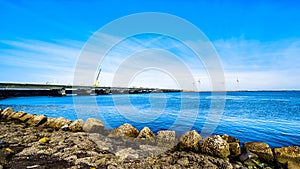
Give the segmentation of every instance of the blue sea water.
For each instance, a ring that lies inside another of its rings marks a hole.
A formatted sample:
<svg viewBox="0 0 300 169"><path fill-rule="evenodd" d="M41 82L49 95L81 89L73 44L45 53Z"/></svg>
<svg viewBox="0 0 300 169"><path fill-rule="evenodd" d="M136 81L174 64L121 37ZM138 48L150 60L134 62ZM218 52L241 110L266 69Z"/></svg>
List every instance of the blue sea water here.
<svg viewBox="0 0 300 169"><path fill-rule="evenodd" d="M80 118L85 120L90 117L101 119L105 124L107 128L115 128L125 123L129 123L141 130L145 125L155 132L165 129L169 129L176 130L179 135L190 129L196 129L200 134L205 124L215 123L217 125L213 133L216 134L227 134L235 137L241 140L241 142L260 141L266 142L272 147L278 147L294 145L300 146L300 91L284 91L264 92L260 91L258 92L226 92L225 108L221 112L220 121L209 115L213 98L211 92L191 93L171 93L149 94L123 95L81 96L53 97L21 97L4 99L0 100L0 108L12 107L16 111L23 111L34 114L44 114L50 117L64 117L73 120ZM207 120L209 116L213 118Z"/></svg>

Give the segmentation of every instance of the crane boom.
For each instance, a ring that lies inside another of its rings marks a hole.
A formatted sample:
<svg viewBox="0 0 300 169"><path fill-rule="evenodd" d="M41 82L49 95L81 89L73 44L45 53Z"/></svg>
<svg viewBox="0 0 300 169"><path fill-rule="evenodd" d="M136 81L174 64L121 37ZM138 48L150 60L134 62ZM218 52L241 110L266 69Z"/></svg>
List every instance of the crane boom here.
<svg viewBox="0 0 300 169"><path fill-rule="evenodd" d="M101 68L100 68L95 81L94 84L95 88L97 86L99 79L100 74L101 72Z"/></svg>

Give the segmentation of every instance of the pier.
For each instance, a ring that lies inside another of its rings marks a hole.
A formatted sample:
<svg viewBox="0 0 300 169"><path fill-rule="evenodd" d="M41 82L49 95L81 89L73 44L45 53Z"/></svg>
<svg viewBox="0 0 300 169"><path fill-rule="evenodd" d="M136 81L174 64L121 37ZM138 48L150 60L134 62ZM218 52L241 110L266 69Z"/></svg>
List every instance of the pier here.
<svg viewBox="0 0 300 169"><path fill-rule="evenodd" d="M154 93L161 93L178 92L182 92L182 90L176 89L169 89L147 88L135 88L113 87L109 87L87 86L79 86L67 85L49 84L45 84L23 83L0 83L0 98L14 97L33 96L56 96L77 95L75 96L84 95L97 95L120 94L131 94Z"/></svg>

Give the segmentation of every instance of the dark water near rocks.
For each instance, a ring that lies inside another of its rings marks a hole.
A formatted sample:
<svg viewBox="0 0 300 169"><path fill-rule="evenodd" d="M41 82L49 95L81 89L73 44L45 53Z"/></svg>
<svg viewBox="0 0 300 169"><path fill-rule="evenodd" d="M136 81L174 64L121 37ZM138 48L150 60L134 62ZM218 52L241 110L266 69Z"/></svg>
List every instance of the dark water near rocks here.
<svg viewBox="0 0 300 169"><path fill-rule="evenodd" d="M212 99L211 93L180 93L121 95L91 96L61 97L23 97L0 100L0 108L12 107L16 111L23 111L34 114L44 114L50 117L58 117L62 116L73 120L78 118L85 119L91 117L98 118L102 120L108 128L115 128L124 123L130 123L139 129L147 126L152 130L156 132L163 129L171 129L176 130L179 134L185 132L185 130L194 129L201 132L209 113ZM283 91L279 92L227 92L224 111L219 122L213 115L206 124L214 123L218 124L216 130L214 130L214 134L227 134L239 138L242 142L249 141L261 141L266 142L273 147L279 147L292 145L296 145L300 146L300 91ZM128 97L129 102L125 102Z"/></svg>

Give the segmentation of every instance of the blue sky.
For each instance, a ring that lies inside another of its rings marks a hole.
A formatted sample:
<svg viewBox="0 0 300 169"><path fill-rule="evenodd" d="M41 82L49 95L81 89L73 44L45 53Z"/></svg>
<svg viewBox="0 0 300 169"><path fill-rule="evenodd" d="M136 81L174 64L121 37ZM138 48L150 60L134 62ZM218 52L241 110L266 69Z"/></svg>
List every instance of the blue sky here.
<svg viewBox="0 0 300 169"><path fill-rule="evenodd" d="M252 90L273 89L299 89L300 83L300 12L300 4L296 1L283 2L275 1L191 1L187 2L181 1L146 1L142 0L122 1L110 1L106 0L85 2L81 1L35 1L0 1L0 17L1 23L0 32L0 82L34 82L39 83L52 82L68 84L72 83L74 70L81 50L86 42L93 33L106 24L114 20L127 15L142 12L159 12L172 14L187 20L199 28L211 41L219 55L224 69L227 90L248 89ZM157 72L145 72L145 76L136 76L140 78L133 79L133 86L168 87L174 87L173 79L162 74L158 83L154 76ZM112 72L108 68L104 68L100 79L102 85L111 86ZM209 89L209 79L205 73L196 71L197 76L201 79L198 89ZM116 67L118 57L112 58L105 62L113 64L109 67ZM235 82L238 77L239 83Z"/></svg>

